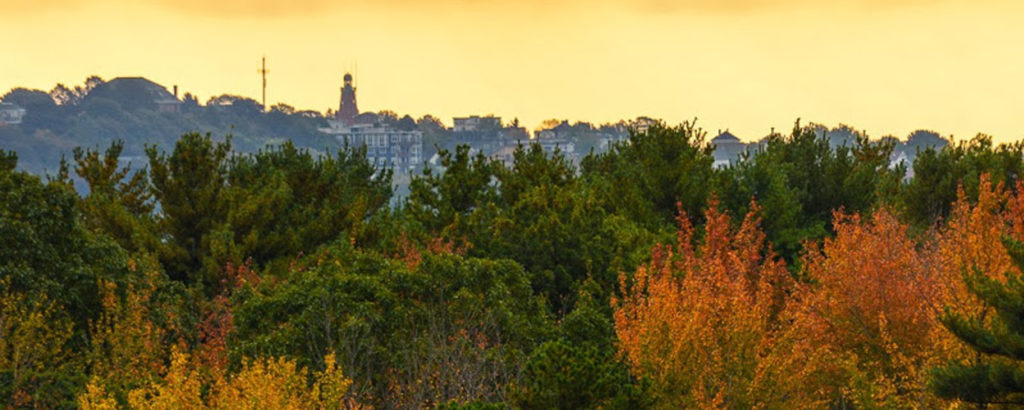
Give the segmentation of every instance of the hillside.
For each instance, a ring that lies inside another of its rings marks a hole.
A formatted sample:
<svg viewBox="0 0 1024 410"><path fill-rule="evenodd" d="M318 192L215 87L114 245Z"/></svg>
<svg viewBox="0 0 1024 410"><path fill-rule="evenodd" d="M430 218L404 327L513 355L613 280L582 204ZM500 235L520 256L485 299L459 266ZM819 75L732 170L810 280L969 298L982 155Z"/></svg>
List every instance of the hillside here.
<svg viewBox="0 0 1024 410"><path fill-rule="evenodd" d="M264 112L257 101L244 97L228 95L214 96L203 105L188 92L179 98L165 87L140 77L124 77L105 81L91 76L85 84L72 89L59 85L48 93L40 90L16 88L3 95L2 101L26 110L19 124L0 126L0 140L5 149L18 153L20 167L36 174L52 172L62 155L69 156L74 147L104 147L114 140L123 140L125 144L123 156L128 158L141 156L147 144L169 149L180 135L189 132L209 133L220 139L231 134L236 151L250 152L269 144L290 140L298 146L320 151L338 146L335 140L318 132L317 128L325 125L322 114L312 111L298 111L285 105L277 105Z"/></svg>

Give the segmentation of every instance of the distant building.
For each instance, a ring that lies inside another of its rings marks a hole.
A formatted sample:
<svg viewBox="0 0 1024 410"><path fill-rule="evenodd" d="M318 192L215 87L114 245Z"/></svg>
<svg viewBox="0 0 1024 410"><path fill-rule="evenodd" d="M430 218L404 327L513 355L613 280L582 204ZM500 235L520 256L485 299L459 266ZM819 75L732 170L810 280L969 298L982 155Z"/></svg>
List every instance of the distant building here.
<svg viewBox="0 0 1024 410"><path fill-rule="evenodd" d="M16 125L21 123L23 118L27 111L16 104L3 102L5 103L0 103L0 126L9 125Z"/></svg>
<svg viewBox="0 0 1024 410"><path fill-rule="evenodd" d="M181 101L164 87L147 79L140 77L119 77L97 86L85 97L86 100L99 98L103 98L118 102L123 107L128 109L141 108L149 109L160 112L175 113L180 111Z"/></svg>
<svg viewBox="0 0 1024 410"><path fill-rule="evenodd" d="M507 126L503 125L500 117L489 115L483 116L473 115L465 117L454 117L451 137L438 143L437 148L454 152L458 145L467 145L487 155L491 155L501 150L505 147L514 146L529 139L529 135L526 130L518 125L518 119Z"/></svg>
<svg viewBox="0 0 1024 410"><path fill-rule="evenodd" d="M506 146L499 149L490 155L491 159L499 162L503 165L508 168L512 167L514 163L514 154L518 146Z"/></svg>
<svg viewBox="0 0 1024 410"><path fill-rule="evenodd" d="M894 169L901 165L908 166L908 168L911 164L906 153L902 151L895 151L890 154L890 162L888 168L890 169Z"/></svg>
<svg viewBox="0 0 1024 410"><path fill-rule="evenodd" d="M565 120L561 124L553 128L535 131L535 137L532 142L540 144L546 153L550 154L559 151L568 159L574 162L578 162L578 156L575 151L575 144L573 139L570 134L571 132L571 127Z"/></svg>
<svg viewBox="0 0 1024 410"><path fill-rule="evenodd" d="M356 89L353 83L353 76L347 72L343 78L344 84L341 90L341 98L339 108L334 118L327 120L328 126L318 130L334 137L341 143L354 147L365 146L367 159L379 169L388 168L403 172L415 169L423 165L423 136L420 130L401 130L384 123L373 113L360 114L356 103Z"/></svg>
<svg viewBox="0 0 1024 410"><path fill-rule="evenodd" d="M631 121L629 125L639 134L646 134L649 129L653 126L657 125L660 121L647 117L637 117L635 120Z"/></svg>
<svg viewBox="0 0 1024 410"><path fill-rule="evenodd" d="M469 117L457 117L453 118L453 122L454 126L453 131L457 133L468 132L476 132L498 130L501 128L501 118L493 116L478 116L474 115Z"/></svg>
<svg viewBox="0 0 1024 410"><path fill-rule="evenodd" d="M714 148L713 156L714 160L713 166L716 168L722 168L736 162L739 158L741 154L747 150L747 145L742 142L727 130L722 132L710 141Z"/></svg>
<svg viewBox="0 0 1024 410"><path fill-rule="evenodd" d="M893 151L890 156L890 162L888 167L890 170L894 170L900 166L905 166L903 181L908 181L914 177L913 160L910 159L905 151Z"/></svg>
<svg viewBox="0 0 1024 410"><path fill-rule="evenodd" d="M417 130L407 131L399 130L382 123L368 124L357 124L349 125L339 120L328 120L329 126L319 131L335 136L339 142L354 147L365 146L367 159L378 168L390 168L396 171L414 171L423 164L422 151L423 139L422 132Z"/></svg>
<svg viewBox="0 0 1024 410"><path fill-rule="evenodd" d="M356 98L356 89L353 84L353 77L350 73L346 73L343 78L343 86L341 89L341 97L338 112L337 110L336 119L343 122L347 125L354 125L359 114Z"/></svg>

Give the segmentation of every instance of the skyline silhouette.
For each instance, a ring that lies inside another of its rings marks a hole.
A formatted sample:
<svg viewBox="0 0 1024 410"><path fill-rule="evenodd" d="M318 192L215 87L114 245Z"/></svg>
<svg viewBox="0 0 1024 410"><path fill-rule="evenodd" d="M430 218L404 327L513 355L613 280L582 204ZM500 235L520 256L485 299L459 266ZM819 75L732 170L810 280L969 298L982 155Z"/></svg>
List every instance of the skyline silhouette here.
<svg viewBox="0 0 1024 410"><path fill-rule="evenodd" d="M421 3L401 1L335 3L311 0L295 2L123 2L119 0L5 2L0 24L19 36L0 51L0 91L20 86L49 90L55 83L76 84L93 73L105 78L141 76L194 93L202 99L225 93L260 99L261 80L254 70L265 53L268 67L267 105L285 102L298 108L322 111L335 106L342 75L358 61L362 109L369 111L387 109L419 117L428 113L440 118L489 113L535 125L551 117L599 123L647 115L675 123L697 117L707 129L730 129L744 138L790 127L796 117L827 124L852 124L872 136L903 135L924 127L964 140L983 132L1002 142L1024 137L1024 126L1015 120L1024 86L1016 77L1024 68L1024 58L1013 43L1024 34L1014 18L1024 7L1004 0L979 4L963 1L846 1L821 4L800 0L775 1L583 2L468 3L452 0Z"/></svg>

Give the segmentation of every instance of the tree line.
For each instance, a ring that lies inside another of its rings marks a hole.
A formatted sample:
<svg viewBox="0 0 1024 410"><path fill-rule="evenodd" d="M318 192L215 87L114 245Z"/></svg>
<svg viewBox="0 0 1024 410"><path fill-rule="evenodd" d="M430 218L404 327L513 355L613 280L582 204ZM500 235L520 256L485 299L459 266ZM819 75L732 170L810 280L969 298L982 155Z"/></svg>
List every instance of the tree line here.
<svg viewBox="0 0 1024 410"><path fill-rule="evenodd" d="M439 152L443 172L427 169L412 178L408 195L393 206L391 172L374 168L359 147L321 155L287 143L244 154L234 152L232 139L187 132L169 149L147 146L145 167L134 169L118 162L125 145L77 149L45 179L16 169L17 155L0 150L0 400L9 407L154 408L184 407L393 408L935 407L969 403L1005 405L1024 403L1021 362L1024 242L1023 149L1021 143L996 145L985 136L917 153L910 179L905 165L890 165L894 141L861 139L835 147L815 128L796 125L790 134L774 134L730 167L715 168L706 133L690 122L674 126L658 124L576 164L537 145L521 145L509 167L465 147Z"/></svg>

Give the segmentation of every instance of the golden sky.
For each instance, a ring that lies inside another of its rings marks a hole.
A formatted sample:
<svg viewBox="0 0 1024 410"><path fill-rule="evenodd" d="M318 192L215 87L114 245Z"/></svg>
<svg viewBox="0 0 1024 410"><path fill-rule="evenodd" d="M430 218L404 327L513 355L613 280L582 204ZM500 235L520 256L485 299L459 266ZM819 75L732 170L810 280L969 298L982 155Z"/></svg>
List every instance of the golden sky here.
<svg viewBox="0 0 1024 410"><path fill-rule="evenodd" d="M199 95L201 102L223 92L259 98L260 80L256 71L261 56L266 54L269 68L268 103L284 102L303 109L337 108L341 75L357 66L358 104L363 111L387 109L416 117L432 113L450 124L452 116L492 113L532 128L548 117L600 123L647 114L673 123L696 117L705 130L729 129L747 141L761 137L772 128L789 129L796 118L831 125L847 123L876 137L890 134L902 137L921 127L962 139L983 131L1004 142L1024 137L1024 23L1024 2L971 0L679 0L514 0L369 0L347 1L309 0L0 0L0 27L5 39L0 49L0 95L16 85L49 90L55 83L80 84L91 73L103 77L140 76Z"/></svg>

